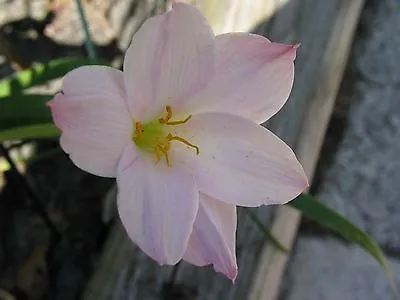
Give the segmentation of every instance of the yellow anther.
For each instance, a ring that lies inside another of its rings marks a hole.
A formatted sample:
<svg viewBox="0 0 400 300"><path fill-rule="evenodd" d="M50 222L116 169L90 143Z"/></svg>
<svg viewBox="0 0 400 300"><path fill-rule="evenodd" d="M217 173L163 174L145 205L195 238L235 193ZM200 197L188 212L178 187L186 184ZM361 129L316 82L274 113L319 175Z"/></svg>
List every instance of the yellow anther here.
<svg viewBox="0 0 400 300"><path fill-rule="evenodd" d="M199 147L189 142L185 139L181 137L177 136L173 136L172 134L168 134L166 138L167 138L168 141L174 141L172 140L178 141L186 145L195 149L196 151L196 155L199 155L200 153Z"/></svg>
<svg viewBox="0 0 400 300"><path fill-rule="evenodd" d="M190 114L189 116L184 119L185 120L169 121L164 124L169 125L178 125L183 124L190 120L191 116L192 117Z"/></svg>
<svg viewBox="0 0 400 300"><path fill-rule="evenodd" d="M154 150L156 157L156 164L160 161L161 157L160 150L158 147L160 146L156 146L154 149Z"/></svg>
<svg viewBox="0 0 400 300"><path fill-rule="evenodd" d="M156 158L156 164L160 161L161 157L161 155L164 155L166 162L169 167L171 166L169 159L168 153L169 149L169 144L167 141L166 143L163 147L163 145L157 145L154 150L155 150Z"/></svg>
<svg viewBox="0 0 400 300"><path fill-rule="evenodd" d="M160 118L159 121L161 124L172 125L178 125L183 124L190 120L191 116L192 115L190 115L183 120L170 121L170 120L172 116L172 110L170 106L166 106L166 108L167 116L164 118Z"/></svg>
<svg viewBox="0 0 400 300"><path fill-rule="evenodd" d="M135 138L137 138L141 137L144 131L143 129L143 125L139 122L136 122L135 125Z"/></svg>
<svg viewBox="0 0 400 300"><path fill-rule="evenodd" d="M166 161L167 164L170 168L171 166L171 164L170 163L168 154L169 146L168 149L164 148L163 147L164 154Z"/></svg>
<svg viewBox="0 0 400 300"><path fill-rule="evenodd" d="M167 116L164 118L160 118L159 121L161 124L165 124L171 119L172 115L172 111L171 107L167 105L166 108Z"/></svg>

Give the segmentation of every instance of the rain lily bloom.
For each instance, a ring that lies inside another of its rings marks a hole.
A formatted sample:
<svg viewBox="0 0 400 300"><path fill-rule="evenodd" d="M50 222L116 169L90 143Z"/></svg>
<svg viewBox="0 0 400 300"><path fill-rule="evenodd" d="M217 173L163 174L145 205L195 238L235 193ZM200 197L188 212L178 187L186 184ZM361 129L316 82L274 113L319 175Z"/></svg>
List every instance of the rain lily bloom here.
<svg viewBox="0 0 400 300"><path fill-rule="evenodd" d="M236 206L256 207L261 205L282 204L292 200L307 187L307 179L302 168L291 149L271 132L259 125L276 113L287 100L293 81L296 46L273 43L261 36L242 33L223 34L215 36L200 12L192 6L184 4L174 4L171 11L147 20L135 35L125 57L123 71L103 66L85 66L68 73L64 79L62 91L50 103L54 122L62 132L60 144L77 166L90 173L106 177L116 177L119 191L117 202L120 217L130 238L148 255L161 264L175 264L182 259L195 265L202 266L212 264L215 270L234 280L237 275L237 268L235 252Z"/></svg>

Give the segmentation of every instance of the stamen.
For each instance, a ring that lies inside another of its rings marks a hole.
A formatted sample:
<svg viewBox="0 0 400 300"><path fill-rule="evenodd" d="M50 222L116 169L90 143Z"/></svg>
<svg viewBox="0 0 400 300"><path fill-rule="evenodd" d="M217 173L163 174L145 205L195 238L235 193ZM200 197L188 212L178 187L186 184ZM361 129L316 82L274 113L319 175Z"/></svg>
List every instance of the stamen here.
<svg viewBox="0 0 400 300"><path fill-rule="evenodd" d="M199 147L191 143L185 139L179 136L175 136L170 133L166 135L165 131L169 132L164 125L179 125L187 122L191 119L192 115L187 116L184 120L171 120L173 114L172 109L169 105L165 107L166 112L165 117L157 119L158 121L147 123L143 125L141 122L135 122L134 125L133 140L139 148L148 151L154 152L156 164L164 157L167 165L167 166L171 167L171 162L169 156L169 151L171 147L171 142L174 141L180 142L189 147L195 149L197 155L201 154Z"/></svg>
<svg viewBox="0 0 400 300"><path fill-rule="evenodd" d="M169 159L168 153L169 149L169 144L167 141L165 145L164 146L164 148L162 145L158 145L155 149L155 151L157 158L156 163L158 163L161 157L160 152L163 154L164 154L165 159L168 166L171 167L171 165Z"/></svg>
<svg viewBox="0 0 400 300"><path fill-rule="evenodd" d="M168 104L166 107L167 116L164 118L160 118L159 121L161 124L165 124L171 119L172 115L172 110L170 106Z"/></svg>
<svg viewBox="0 0 400 300"><path fill-rule="evenodd" d="M178 125L183 124L190 120L190 117L191 119L192 115L190 115L183 120L170 121L170 120L172 116L172 109L171 107L167 105L166 108L167 116L164 118L160 118L159 121L161 124L172 125Z"/></svg>
<svg viewBox="0 0 400 300"><path fill-rule="evenodd" d="M143 129L143 125L139 122L135 122L135 138L140 138L142 135L144 131Z"/></svg>
<svg viewBox="0 0 400 300"><path fill-rule="evenodd" d="M154 148L154 149L156 157L156 164L160 161L161 157L160 152L159 145Z"/></svg>
<svg viewBox="0 0 400 300"><path fill-rule="evenodd" d="M196 155L199 155L200 152L199 147L189 142L183 138L178 136L172 136L172 134L168 134L166 138L167 138L168 141L174 141L172 140L178 141L186 145L195 149L196 151Z"/></svg>
<svg viewBox="0 0 400 300"><path fill-rule="evenodd" d="M193 115L189 115L188 117L183 120L171 121L166 122L165 124L168 125L178 125L183 124L190 120L192 116Z"/></svg>

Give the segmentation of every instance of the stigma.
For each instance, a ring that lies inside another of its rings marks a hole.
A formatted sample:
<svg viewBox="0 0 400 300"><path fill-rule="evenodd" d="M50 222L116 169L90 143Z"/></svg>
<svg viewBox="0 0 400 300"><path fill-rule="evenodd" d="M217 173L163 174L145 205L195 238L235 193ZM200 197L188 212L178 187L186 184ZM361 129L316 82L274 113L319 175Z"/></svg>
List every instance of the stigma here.
<svg viewBox="0 0 400 300"><path fill-rule="evenodd" d="M172 142L179 142L193 149L198 156L200 153L199 147L191 143L182 137L170 133L168 129L169 126L178 126L186 123L192 118L191 114L184 119L178 120L174 120L171 106L167 105L165 108L165 116L143 125L141 122L135 122L134 124L133 137L132 135L133 141L138 147L147 152L153 152L155 156L155 164L159 163L160 159L165 159L166 164L170 167L172 166L169 155L169 150L170 152Z"/></svg>

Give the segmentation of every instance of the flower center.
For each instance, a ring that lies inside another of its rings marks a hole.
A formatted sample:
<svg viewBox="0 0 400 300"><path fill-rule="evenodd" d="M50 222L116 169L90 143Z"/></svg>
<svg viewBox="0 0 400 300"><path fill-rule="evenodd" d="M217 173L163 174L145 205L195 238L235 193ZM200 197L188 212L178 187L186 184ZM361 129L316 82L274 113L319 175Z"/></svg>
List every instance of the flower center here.
<svg viewBox="0 0 400 300"><path fill-rule="evenodd" d="M182 120L172 120L172 110L170 106L166 106L166 116L145 124L139 122L135 122L134 130L132 138L137 147L147 152L154 152L157 164L163 156L168 166L171 166L169 155L169 151L171 147L171 142L174 141L182 143L194 149L198 156L200 152L199 147L191 143L182 137L174 135L168 132L168 126L175 126L184 124L190 120L191 115Z"/></svg>

